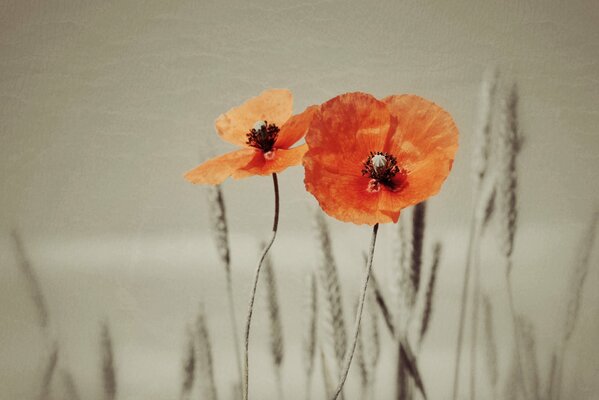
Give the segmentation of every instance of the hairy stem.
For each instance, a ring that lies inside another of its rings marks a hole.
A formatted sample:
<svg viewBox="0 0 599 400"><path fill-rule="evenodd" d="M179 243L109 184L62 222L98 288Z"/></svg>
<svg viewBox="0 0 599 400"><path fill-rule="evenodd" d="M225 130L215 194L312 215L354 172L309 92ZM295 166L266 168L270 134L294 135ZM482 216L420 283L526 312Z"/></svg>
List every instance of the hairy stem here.
<svg viewBox="0 0 599 400"><path fill-rule="evenodd" d="M374 252L378 229L378 223L374 225L369 250L367 267L358 306L355 322L353 339L350 351L346 355L344 362L344 368L341 375L341 378L335 393L332 400L336 400L339 396L345 383L351 364L356 347L359 335L361 318L369 280L372 269L372 264Z"/></svg>
<svg viewBox="0 0 599 400"><path fill-rule="evenodd" d="M258 281L263 262L276 237L279 217L279 194L278 181L276 173L272 174L275 198L275 211L271 238L267 243L259 259L257 267L255 271L255 276L248 307L248 311L245 329L243 377L243 386L242 395L243 400L248 400L249 380L249 339L252 315Z"/></svg>

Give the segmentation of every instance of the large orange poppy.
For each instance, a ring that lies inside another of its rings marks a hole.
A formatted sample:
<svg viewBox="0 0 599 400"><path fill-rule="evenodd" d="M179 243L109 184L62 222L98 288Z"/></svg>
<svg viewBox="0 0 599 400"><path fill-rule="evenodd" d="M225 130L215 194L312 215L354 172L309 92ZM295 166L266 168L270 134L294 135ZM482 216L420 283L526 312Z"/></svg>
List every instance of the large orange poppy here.
<svg viewBox="0 0 599 400"><path fill-rule="evenodd" d="M305 185L308 191L314 195L326 213L342 221L373 225L377 223L397 222L401 209L416 204L437 193L450 171L458 144L458 130L450 114L434 103L415 95L395 95L379 100L366 93L347 93L334 98L321 105L314 115L305 138L309 149L303 160L305 171Z"/></svg>
<svg viewBox="0 0 599 400"><path fill-rule="evenodd" d="M231 176L237 179L255 175L268 175L282 171L288 167L300 164L303 156L307 149L306 145L289 148L304 136L312 114L316 110L315 106L307 108L303 113L292 116L293 97L290 91L285 89L270 89L221 115L217 119L214 126L223 140L242 147L241 149L222 155L207 161L185 174L186 179L195 184L219 184Z"/></svg>

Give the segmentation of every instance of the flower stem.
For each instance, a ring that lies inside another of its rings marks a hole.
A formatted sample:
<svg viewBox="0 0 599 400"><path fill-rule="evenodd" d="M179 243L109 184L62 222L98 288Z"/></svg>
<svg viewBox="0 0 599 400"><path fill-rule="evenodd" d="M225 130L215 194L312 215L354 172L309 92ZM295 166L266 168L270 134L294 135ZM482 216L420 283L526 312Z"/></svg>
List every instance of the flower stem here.
<svg viewBox="0 0 599 400"><path fill-rule="evenodd" d="M356 347L357 341L359 336L360 324L369 280L372 269L372 265L374 252L378 229L378 223L374 225L370 245L368 257L367 267L364 279L362 290L360 297L355 321L353 342L350 351L346 356L344 362L345 366L341 376L341 379L332 400L336 400L339 396L342 390L348 374Z"/></svg>
<svg viewBox="0 0 599 400"><path fill-rule="evenodd" d="M248 400L249 378L249 338L252 314L253 314L253 308L260 271L264 260L276 237L279 217L279 194L278 181L276 173L272 174L275 198L275 211L271 238L270 239L265 246L259 259L255 274L254 281L249 302L247 318L245 329L244 367L243 372L243 385L242 396L243 400Z"/></svg>

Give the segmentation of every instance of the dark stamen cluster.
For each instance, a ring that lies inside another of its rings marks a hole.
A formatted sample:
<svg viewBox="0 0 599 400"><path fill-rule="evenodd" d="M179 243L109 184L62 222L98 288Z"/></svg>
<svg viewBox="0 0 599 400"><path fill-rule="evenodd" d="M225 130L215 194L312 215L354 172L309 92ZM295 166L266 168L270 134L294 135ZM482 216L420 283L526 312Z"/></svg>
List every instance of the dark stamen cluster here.
<svg viewBox="0 0 599 400"><path fill-rule="evenodd" d="M253 127L247 134L247 139L246 144L253 147L260 149L265 153L266 153L272 150L276 141L278 136L279 128L274 124L269 124L265 121L261 128L257 130Z"/></svg>
<svg viewBox="0 0 599 400"><path fill-rule="evenodd" d="M371 179L392 189L395 189L397 185L392 179L399 173L402 177L407 173L397 165L397 159L391 154L383 152L371 152L363 165L362 175L368 175ZM376 169L373 163L373 158L378 155L385 157L385 165L384 165Z"/></svg>

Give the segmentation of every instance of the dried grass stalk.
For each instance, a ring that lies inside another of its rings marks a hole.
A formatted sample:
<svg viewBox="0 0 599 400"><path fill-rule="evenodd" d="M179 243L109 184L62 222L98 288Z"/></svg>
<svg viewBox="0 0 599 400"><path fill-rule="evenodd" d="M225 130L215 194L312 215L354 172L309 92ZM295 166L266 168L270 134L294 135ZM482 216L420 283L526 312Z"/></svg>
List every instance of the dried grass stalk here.
<svg viewBox="0 0 599 400"><path fill-rule="evenodd" d="M422 257L424 240L426 208L426 202L422 202L414 206L413 210L412 237L412 248L410 268L410 279L413 290L412 291L412 297L410 300L410 306L413 307L415 303L417 294L419 290L420 286L422 263Z"/></svg>
<svg viewBox="0 0 599 400"><path fill-rule="evenodd" d="M226 217L226 212L221 189L219 185L207 187L210 220L212 233L217 247L219 257L229 277L231 273L230 262L230 248L228 238L228 227Z"/></svg>
<svg viewBox="0 0 599 400"><path fill-rule="evenodd" d="M393 318L393 322L396 336L405 331L411 310L411 301L415 296L414 289L410 279L410 253L411 243L409 239L408 226L408 221L403 213L397 225L397 238L394 246L395 258L396 262L392 264L391 275L392 273L390 289L394 300L392 304L394 309Z"/></svg>
<svg viewBox="0 0 599 400"><path fill-rule="evenodd" d="M114 354L112 340L108 324L104 322L101 327L101 332L100 336L102 360L102 371L103 395L105 400L112 400L116 399L117 393L117 382L115 368Z"/></svg>
<svg viewBox="0 0 599 400"><path fill-rule="evenodd" d="M328 365L326 361L326 357L321 346L318 352L320 352L320 356L322 369L323 379L325 394L325 398L329 398L332 396L335 389L333 385L332 377Z"/></svg>
<svg viewBox="0 0 599 400"><path fill-rule="evenodd" d="M208 186L208 201L210 209L210 214L211 226L219 257L226 274L226 284L228 300L229 314L231 325L236 360L237 364L239 384L241 384L242 378L242 368L240 344L234 302L232 274L230 256L230 249L228 233L228 226L226 216L226 212L223 195L220 186Z"/></svg>
<svg viewBox="0 0 599 400"><path fill-rule="evenodd" d="M45 366L41 384L40 392L39 397L40 400L47 400L51 398L51 386L54 375L58 364L59 348L58 344L54 343L51 347Z"/></svg>
<svg viewBox="0 0 599 400"><path fill-rule="evenodd" d="M526 393L530 394L530 398L537 400L540 400L540 391L539 376L536 351L536 345L534 337L533 327L530 321L524 317L520 316L517 323L518 331L521 334L515 339L521 341L522 357L522 361L523 383L526 388Z"/></svg>
<svg viewBox="0 0 599 400"><path fill-rule="evenodd" d="M432 306L438 269L440 261L441 251L441 244L437 242L434 246L433 251L433 258L431 266L429 278L425 294L424 303L424 307L421 320L419 340L422 342L428 330L433 309Z"/></svg>
<svg viewBox="0 0 599 400"><path fill-rule="evenodd" d="M283 331L278 298L276 279L271 257L267 255L264 261L264 276L266 287L266 295L270 330L269 334L270 342L270 350L275 370L277 381L277 386L279 393L279 398L283 399L283 394L282 371L281 371L284 353ZM262 243L262 249L266 245Z"/></svg>
<svg viewBox="0 0 599 400"><path fill-rule="evenodd" d="M271 257L268 254L264 261L264 277L266 288L266 293L268 313L270 326L270 349L273 362L277 369L281 367L283 361L284 353L282 326L277 289L276 279ZM265 247L263 243L262 248Z"/></svg>
<svg viewBox="0 0 599 400"><path fill-rule="evenodd" d="M482 297L483 322L484 328L485 357L489 379L494 399L496 393L498 380L499 376L498 365L497 344L495 334L493 319L493 311L492 304L488 296L484 295Z"/></svg>
<svg viewBox="0 0 599 400"><path fill-rule="evenodd" d="M473 158L473 164L472 168L475 180L475 186L479 187L483 181L487 173L489 167L492 149L492 132L499 73L497 69L488 71L483 79L479 101L479 126L476 130L476 143Z"/></svg>
<svg viewBox="0 0 599 400"><path fill-rule="evenodd" d="M190 399L194 383L196 363L195 333L192 327L188 326L186 330L186 338L183 363L183 377L181 389L181 399L186 400Z"/></svg>
<svg viewBox="0 0 599 400"><path fill-rule="evenodd" d="M596 210L590 220L590 222L584 234L577 253L577 259L573 274L570 280L568 294L570 296L567 303L567 316L565 325L565 329L563 341L568 343L573 333L578 319L584 286L585 281L591 264L590 261L597 230L597 226L599 219L599 210Z"/></svg>
<svg viewBox="0 0 599 400"><path fill-rule="evenodd" d="M18 266L26 280L30 294L34 302L36 309L40 328L46 332L49 322L49 315L44 296L37 276L30 262L20 236L17 230L12 230L12 237Z"/></svg>
<svg viewBox="0 0 599 400"><path fill-rule="evenodd" d="M318 303L316 277L312 271L307 277L306 284L306 293L305 312L304 314L306 331L304 331L303 344L303 358L306 380L306 399L310 399L311 393L311 388L316 349L317 335L317 325Z"/></svg>
<svg viewBox="0 0 599 400"><path fill-rule="evenodd" d="M517 88L514 84L500 104L500 120L498 133L497 154L497 191L496 198L499 220L501 247L506 257L510 257L513 251L517 219L517 157L521 147L521 141L518 123L518 116L517 112L518 100ZM511 271L511 262L508 268L508 275Z"/></svg>
<svg viewBox="0 0 599 400"><path fill-rule="evenodd" d="M341 288L337 271L337 267L333 256L330 237L328 227L323 214L321 211L317 211L315 215L316 233L320 251L320 259L318 265L319 278L320 278L324 303L322 308L321 308L325 324L325 331L328 337L332 339L335 356L339 370L342 370L345 353L347 348L347 340L344 316L343 315Z"/></svg>
<svg viewBox="0 0 599 400"><path fill-rule="evenodd" d="M203 306L203 304L200 308L196 322L196 333L197 337L196 346L196 355L197 375L199 380L199 384L202 395L201 399L210 400L217 400L217 392L215 383L211 342L209 336L208 328Z"/></svg>

